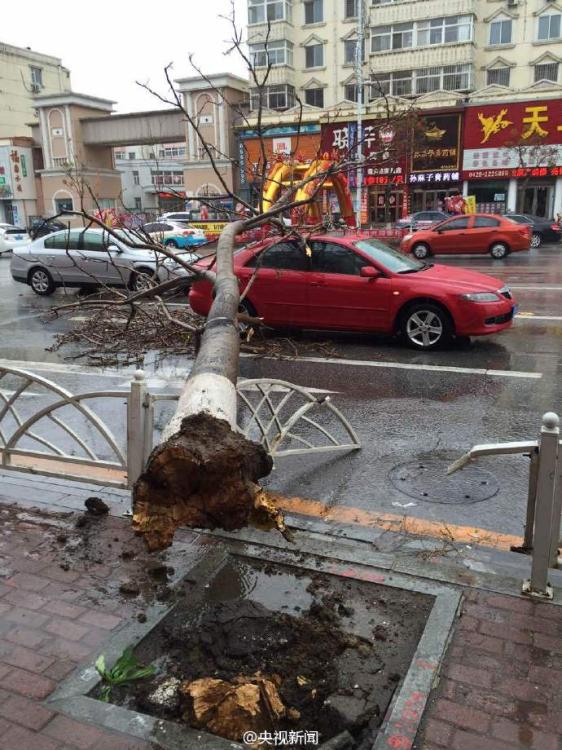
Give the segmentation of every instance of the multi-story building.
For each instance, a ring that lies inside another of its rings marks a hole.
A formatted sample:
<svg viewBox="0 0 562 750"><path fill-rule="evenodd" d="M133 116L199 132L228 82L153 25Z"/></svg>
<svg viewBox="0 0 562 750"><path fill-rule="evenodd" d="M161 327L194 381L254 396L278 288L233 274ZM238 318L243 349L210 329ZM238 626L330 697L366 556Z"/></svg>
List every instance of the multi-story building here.
<svg viewBox="0 0 562 750"><path fill-rule="evenodd" d="M186 157L186 141L175 143L140 145L114 148L115 168L121 172L122 192L122 205L128 211L152 214L167 210L183 210L185 205L184 164Z"/></svg>
<svg viewBox="0 0 562 750"><path fill-rule="evenodd" d="M399 109L415 108L423 113L423 125L429 133L427 145L404 158L404 176L393 175L397 185L380 174L366 175L369 198L369 219L374 222L391 204L394 214L407 205L413 208L437 207L447 193L461 188L490 210L525 209L551 215L562 210L562 153L553 153L562 141L562 126L533 130L533 149L524 149L529 117L553 117L559 111L555 100L562 98L562 5L552 0L411 0L249 0L248 39L250 54L258 75L268 75L263 89L250 86L250 107L255 111L262 97L263 122L275 128L301 117L297 97L304 103L304 121L316 120L322 124L322 150L343 142L353 127L358 93L355 63L360 15L363 21L365 39L362 60L364 119L369 128L380 115L383 97ZM440 165L438 136L447 141L447 165ZM326 121L337 124L335 142L326 139ZM499 117L498 128L485 134L483 117L491 129ZM530 108L539 100L544 109L533 114ZM537 148L543 141L547 145L538 161Z"/></svg>
<svg viewBox="0 0 562 750"><path fill-rule="evenodd" d="M71 91L70 71L62 65L62 61L58 58L36 52L28 48L21 48L0 42L0 138L31 136L31 123L36 122L35 100L38 95L53 95Z"/></svg>
<svg viewBox="0 0 562 750"><path fill-rule="evenodd" d="M439 90L454 91L464 95L494 84L516 92L540 85L541 90L559 83L562 57L562 7L552 0L441 0L248 0L249 12L248 39L251 57L258 72L272 66L263 95L264 106L274 110L286 110L294 105L296 95L309 105L324 108L358 100L354 66L359 12L362 6L365 25L364 76L367 81L365 101L376 99L382 93L403 97L415 97ZM257 106L258 92L255 88L251 90L252 105Z"/></svg>

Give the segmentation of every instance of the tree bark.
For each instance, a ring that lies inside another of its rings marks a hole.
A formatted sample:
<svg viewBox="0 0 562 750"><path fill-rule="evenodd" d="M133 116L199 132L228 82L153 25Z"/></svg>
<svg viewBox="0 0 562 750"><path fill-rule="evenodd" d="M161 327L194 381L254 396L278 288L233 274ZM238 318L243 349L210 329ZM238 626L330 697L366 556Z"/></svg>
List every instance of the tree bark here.
<svg viewBox="0 0 562 750"><path fill-rule="evenodd" d="M233 252L235 236L243 226L243 222L233 222L224 229L219 239L217 250L217 274L214 288L215 296L207 321L196 360L181 394L175 414L163 432L162 442L151 454L145 471L136 483L133 492L133 523L136 530L144 535L150 550L162 549L172 543L175 530L180 526L232 530L244 527L252 521L284 531L283 519L257 485L258 480L271 472L272 460L261 446L248 440L237 431L237 403L236 382L238 377L240 340L237 317L240 296L238 282L233 270Z"/></svg>

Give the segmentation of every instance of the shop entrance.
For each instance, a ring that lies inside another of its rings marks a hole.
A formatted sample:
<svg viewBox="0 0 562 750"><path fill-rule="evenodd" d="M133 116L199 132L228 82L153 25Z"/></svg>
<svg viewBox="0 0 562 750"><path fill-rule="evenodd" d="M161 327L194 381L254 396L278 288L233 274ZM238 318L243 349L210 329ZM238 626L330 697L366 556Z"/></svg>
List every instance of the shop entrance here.
<svg viewBox="0 0 562 750"><path fill-rule="evenodd" d="M537 184L529 186L521 186L518 190L518 211L522 213L534 215L547 218L552 217L553 213L552 209L553 205L554 190L554 186L550 184Z"/></svg>
<svg viewBox="0 0 562 750"><path fill-rule="evenodd" d="M444 198L459 192L458 186L451 186L450 188L437 190L433 189L429 190L413 190L411 193L411 213L423 211L444 211Z"/></svg>
<svg viewBox="0 0 562 750"><path fill-rule="evenodd" d="M376 224L394 223L401 218L402 212L403 190L373 191L372 189L369 193L369 223Z"/></svg>

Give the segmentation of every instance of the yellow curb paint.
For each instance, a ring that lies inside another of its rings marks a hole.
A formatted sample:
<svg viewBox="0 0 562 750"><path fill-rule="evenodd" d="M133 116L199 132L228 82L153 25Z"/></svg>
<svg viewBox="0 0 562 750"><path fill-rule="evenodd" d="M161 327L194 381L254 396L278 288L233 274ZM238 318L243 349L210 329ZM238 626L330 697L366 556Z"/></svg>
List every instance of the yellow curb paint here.
<svg viewBox="0 0 562 750"><path fill-rule="evenodd" d="M276 495L275 502L281 509L285 511L318 518L325 521L332 521L368 527L378 527L388 531L399 532L465 544L476 544L509 551L511 546L520 546L523 542L522 537L505 534L485 529L437 522L410 516L375 512L348 506L329 507L322 502L298 497L288 498Z"/></svg>

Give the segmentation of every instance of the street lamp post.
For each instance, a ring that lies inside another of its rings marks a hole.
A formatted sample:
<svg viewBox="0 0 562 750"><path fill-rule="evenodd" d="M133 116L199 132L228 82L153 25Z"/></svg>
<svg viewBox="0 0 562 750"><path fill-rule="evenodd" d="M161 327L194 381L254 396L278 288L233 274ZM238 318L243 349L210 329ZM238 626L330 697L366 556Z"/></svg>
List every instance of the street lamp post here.
<svg viewBox="0 0 562 750"><path fill-rule="evenodd" d="M358 7L357 40L355 51L355 73L357 88L357 96L356 119L357 123L356 144L356 158L357 162L356 183L356 226L360 229L361 223L363 184L363 149L362 145L363 137L363 129L362 125L363 115L363 56L364 34L364 0L357 0Z"/></svg>

